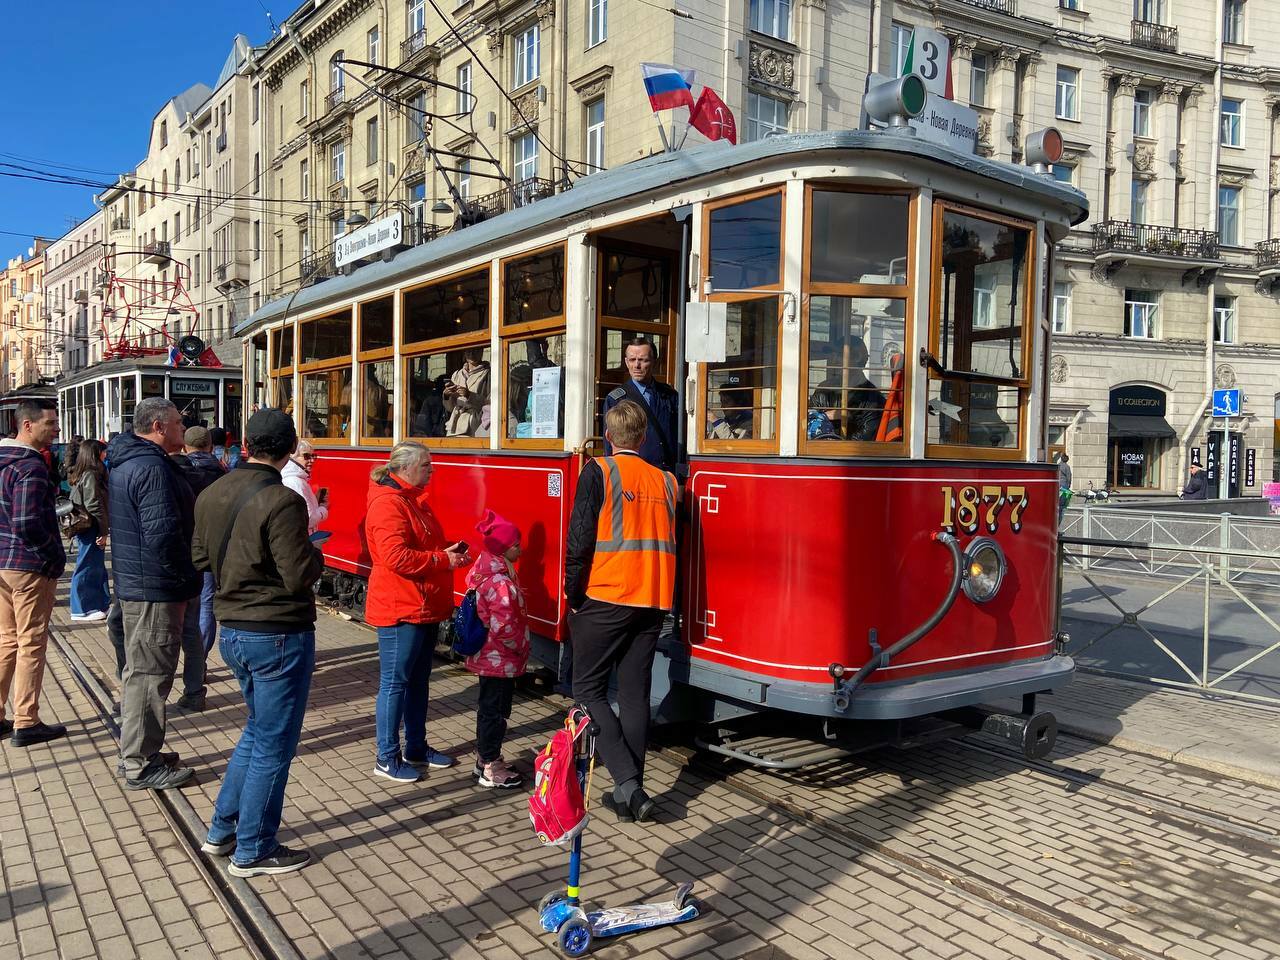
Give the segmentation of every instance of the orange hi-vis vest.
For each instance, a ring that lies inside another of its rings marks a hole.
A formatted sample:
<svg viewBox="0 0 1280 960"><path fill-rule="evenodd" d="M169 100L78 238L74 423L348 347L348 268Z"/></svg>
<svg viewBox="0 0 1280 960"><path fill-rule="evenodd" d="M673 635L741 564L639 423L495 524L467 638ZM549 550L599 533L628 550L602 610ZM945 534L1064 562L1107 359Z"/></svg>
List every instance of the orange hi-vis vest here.
<svg viewBox="0 0 1280 960"><path fill-rule="evenodd" d="M673 476L634 455L596 458L604 480L604 495L598 521L595 551L586 592L591 599L623 606L671 609L676 573L676 482Z"/></svg>

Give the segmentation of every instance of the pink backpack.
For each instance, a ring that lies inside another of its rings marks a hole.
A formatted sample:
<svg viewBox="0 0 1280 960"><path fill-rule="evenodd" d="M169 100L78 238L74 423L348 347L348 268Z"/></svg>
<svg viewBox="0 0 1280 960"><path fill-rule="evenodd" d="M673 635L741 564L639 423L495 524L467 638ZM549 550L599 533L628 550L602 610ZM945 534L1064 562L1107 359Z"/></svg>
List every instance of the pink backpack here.
<svg viewBox="0 0 1280 960"><path fill-rule="evenodd" d="M574 708L569 713L563 729L555 733L548 744L536 757L534 790L528 801L530 817L539 839L544 844L563 845L573 840L586 825L588 818L576 764L579 742L589 729L591 721L585 710Z"/></svg>

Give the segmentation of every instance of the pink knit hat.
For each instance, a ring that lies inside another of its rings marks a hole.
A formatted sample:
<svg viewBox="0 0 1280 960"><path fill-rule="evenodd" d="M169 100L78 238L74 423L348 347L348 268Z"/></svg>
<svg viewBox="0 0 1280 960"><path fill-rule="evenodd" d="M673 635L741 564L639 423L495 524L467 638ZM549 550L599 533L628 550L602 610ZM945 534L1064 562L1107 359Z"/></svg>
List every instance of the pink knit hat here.
<svg viewBox="0 0 1280 960"><path fill-rule="evenodd" d="M486 510L476 528L482 535L484 548L491 553L498 556L505 554L511 547L519 543L521 538L519 529L512 523L491 510Z"/></svg>

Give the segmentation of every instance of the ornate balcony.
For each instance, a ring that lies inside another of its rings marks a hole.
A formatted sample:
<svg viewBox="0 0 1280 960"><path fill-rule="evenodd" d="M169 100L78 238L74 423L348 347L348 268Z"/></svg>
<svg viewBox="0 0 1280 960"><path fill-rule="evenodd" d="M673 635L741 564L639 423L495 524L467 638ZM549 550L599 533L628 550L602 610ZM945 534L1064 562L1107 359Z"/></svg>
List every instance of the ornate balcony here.
<svg viewBox="0 0 1280 960"><path fill-rule="evenodd" d="M337 110L346 104L345 90L344 86L333 90L325 96L323 106L326 115Z"/></svg>
<svg viewBox="0 0 1280 960"><path fill-rule="evenodd" d="M170 252L170 244L167 240L151 241L143 246L144 262L160 264L166 264L171 259Z"/></svg>
<svg viewBox="0 0 1280 960"><path fill-rule="evenodd" d="M439 50L429 42L428 33L423 29L411 35L401 42L400 49L401 68L421 57L436 60L439 56Z"/></svg>
<svg viewBox="0 0 1280 960"><path fill-rule="evenodd" d="M967 4L991 11L1002 13L1012 16L1016 15L1016 0L962 0Z"/></svg>
<svg viewBox="0 0 1280 960"><path fill-rule="evenodd" d="M215 151L220 153L226 150L228 139L226 131L224 129L215 139Z"/></svg>
<svg viewBox="0 0 1280 960"><path fill-rule="evenodd" d="M1135 45L1159 51L1174 53L1177 49L1177 43L1178 31L1177 27L1136 19L1131 21L1131 42Z"/></svg>
<svg viewBox="0 0 1280 960"><path fill-rule="evenodd" d="M1255 264L1258 270L1280 267L1280 239L1274 238L1260 242L1255 245Z"/></svg>
<svg viewBox="0 0 1280 960"><path fill-rule="evenodd" d="M119 216L112 219L110 223L110 228L112 232L128 231L131 227L131 222L129 216Z"/></svg>
<svg viewBox="0 0 1280 960"><path fill-rule="evenodd" d="M1093 251L1095 255L1115 253L1141 255L1192 260L1217 260L1219 253L1219 234L1215 231L1199 230L1114 220L1108 220L1094 226Z"/></svg>
<svg viewBox="0 0 1280 960"><path fill-rule="evenodd" d="M301 259L299 266L299 280L302 285L319 282L334 275L333 259L330 255L317 255L313 254Z"/></svg>

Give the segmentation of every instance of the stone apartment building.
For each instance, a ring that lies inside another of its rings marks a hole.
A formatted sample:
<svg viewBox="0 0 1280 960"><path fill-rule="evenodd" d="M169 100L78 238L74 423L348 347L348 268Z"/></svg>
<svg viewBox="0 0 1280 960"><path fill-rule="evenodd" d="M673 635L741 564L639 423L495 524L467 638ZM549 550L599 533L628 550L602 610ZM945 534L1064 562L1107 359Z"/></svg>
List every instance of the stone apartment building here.
<svg viewBox="0 0 1280 960"><path fill-rule="evenodd" d="M44 311L55 333L53 376L74 372L101 359L103 340L101 335L104 300L100 283L106 228L106 213L98 209L94 214L48 246L45 252Z"/></svg>
<svg viewBox="0 0 1280 960"><path fill-rule="evenodd" d="M46 265L45 253L48 241L37 238L26 252L8 260L6 268L0 275L0 376L4 390L40 381L43 376L52 376L55 370L54 331L46 315L44 304L44 276Z"/></svg>

